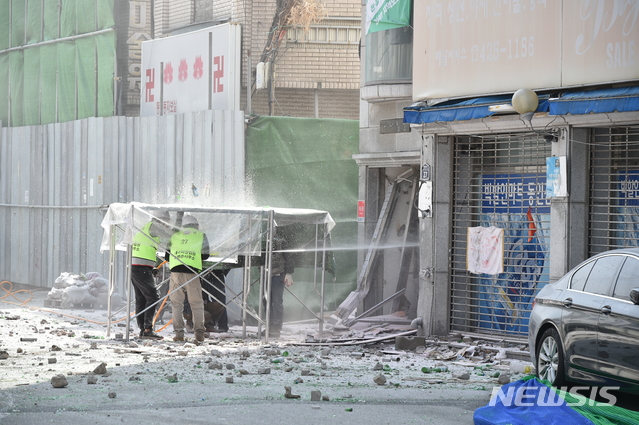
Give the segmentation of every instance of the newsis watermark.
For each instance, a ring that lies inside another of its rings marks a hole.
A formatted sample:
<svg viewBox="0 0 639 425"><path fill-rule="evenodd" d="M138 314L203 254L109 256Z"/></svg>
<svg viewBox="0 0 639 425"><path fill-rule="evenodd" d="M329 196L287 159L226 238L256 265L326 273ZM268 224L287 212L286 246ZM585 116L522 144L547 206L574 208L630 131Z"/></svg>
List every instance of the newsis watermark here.
<svg viewBox="0 0 639 425"><path fill-rule="evenodd" d="M608 392L620 390L620 387L607 386L603 387L575 386L568 389L568 387L561 387L558 389L575 397L576 402L568 402L553 388L545 386L524 386L516 387L513 386L509 387L494 387L489 405L494 407L499 399L504 407L517 406L517 407L536 406L582 406L588 404L588 406L596 406L615 405L617 398ZM599 402L594 399L598 396L605 401Z"/></svg>

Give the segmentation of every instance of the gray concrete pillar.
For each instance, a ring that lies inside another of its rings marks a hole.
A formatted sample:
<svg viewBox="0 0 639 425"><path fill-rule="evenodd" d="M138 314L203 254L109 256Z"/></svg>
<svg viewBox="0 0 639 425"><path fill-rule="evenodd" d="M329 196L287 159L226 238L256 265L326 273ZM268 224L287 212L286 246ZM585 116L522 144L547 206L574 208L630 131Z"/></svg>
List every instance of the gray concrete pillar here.
<svg viewBox="0 0 639 425"><path fill-rule="evenodd" d="M553 282L560 278L565 273L569 240L568 236L569 216L569 197L550 197L550 246L549 250L550 260L549 281ZM552 145L551 154L554 157L566 157L566 162L569 163L569 154L568 129L561 128L559 136L557 140L549 141ZM561 170L567 173L569 170Z"/></svg>
<svg viewBox="0 0 639 425"><path fill-rule="evenodd" d="M428 163L431 167L432 197L432 214L427 217L422 217L419 224L420 232L420 262L418 316L423 317L423 330L425 335L445 335L449 333L450 311L450 266L452 179L452 159L453 151L452 147L454 138L428 135L423 137L422 158L422 164ZM422 184L422 191L428 185Z"/></svg>
<svg viewBox="0 0 639 425"><path fill-rule="evenodd" d="M568 179L569 187L569 212L568 243L566 272L587 258L589 249L588 234L589 224L590 180L590 154L591 130L586 128L569 128L569 159L568 163L569 173Z"/></svg>
<svg viewBox="0 0 639 425"><path fill-rule="evenodd" d="M552 156L566 156L567 160L568 184L568 197L555 197L551 199L550 266L550 282L554 282L585 258L587 254L587 249L589 189L588 140L589 130L583 129L563 128L560 136L556 142L552 142Z"/></svg>

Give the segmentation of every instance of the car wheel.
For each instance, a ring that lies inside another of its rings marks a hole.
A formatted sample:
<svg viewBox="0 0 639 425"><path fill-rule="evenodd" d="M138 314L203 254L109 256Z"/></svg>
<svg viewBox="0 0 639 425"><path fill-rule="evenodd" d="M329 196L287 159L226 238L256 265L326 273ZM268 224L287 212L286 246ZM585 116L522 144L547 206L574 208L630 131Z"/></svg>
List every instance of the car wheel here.
<svg viewBox="0 0 639 425"><path fill-rule="evenodd" d="M562 344L559 336L557 332L554 328L549 328L543 333L537 346L536 359L536 369L538 378L549 382L554 386L562 385L565 381L564 374L564 356Z"/></svg>

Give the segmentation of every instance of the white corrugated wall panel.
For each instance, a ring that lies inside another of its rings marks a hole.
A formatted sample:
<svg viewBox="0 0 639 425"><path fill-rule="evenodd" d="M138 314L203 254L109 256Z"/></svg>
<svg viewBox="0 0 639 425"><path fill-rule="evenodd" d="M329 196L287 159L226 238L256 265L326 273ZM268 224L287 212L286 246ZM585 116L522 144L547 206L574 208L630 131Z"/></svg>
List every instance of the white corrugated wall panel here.
<svg viewBox="0 0 639 425"><path fill-rule="evenodd" d="M0 279L50 288L62 272L79 273L96 272L108 277L108 253L99 253L102 232L101 223L106 206L114 202L189 203L204 206L232 205L239 199L244 187L244 117L242 111L206 111L163 117L130 118L123 117L93 118L58 124L0 129L0 247L5 254L0 257ZM115 278L121 291L124 286L124 273ZM194 197L191 188L192 180L198 188L198 197ZM117 261L125 261L120 254Z"/></svg>

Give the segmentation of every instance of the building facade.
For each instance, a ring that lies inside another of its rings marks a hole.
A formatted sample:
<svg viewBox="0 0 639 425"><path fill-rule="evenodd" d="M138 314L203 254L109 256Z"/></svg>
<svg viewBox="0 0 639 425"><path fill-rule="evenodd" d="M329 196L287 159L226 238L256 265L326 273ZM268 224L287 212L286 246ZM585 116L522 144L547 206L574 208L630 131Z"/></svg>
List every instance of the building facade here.
<svg viewBox="0 0 639 425"><path fill-rule="evenodd" d="M252 115L357 119L359 114L359 44L361 33L360 3L356 0L307 2L319 6L307 26L292 24L286 18L293 6L306 3L301 1L217 0L212 1L196 0L160 1L140 0L122 2L121 31L125 31L119 46L128 50L121 58L118 69L121 76L120 107L128 115L135 115L139 109L141 72L141 57L139 44L143 41L181 34L224 23L239 23L242 29L241 68L241 109ZM260 62L268 64L268 87L256 89L256 69ZM246 73L250 67L250 81ZM247 93L251 93L249 105Z"/></svg>
<svg viewBox="0 0 639 425"><path fill-rule="evenodd" d="M142 84L142 42L182 34L225 23L240 24L242 38L240 73L242 99L238 108L251 115L357 119L359 114L359 44L361 36L360 3L356 0L341 1L333 0L106 0L94 3L76 0L53 2L39 0L27 2L4 2L0 7L0 116L3 126L19 126L45 124L94 117L123 116L139 116ZM266 87L256 88L256 69L260 62L267 64Z"/></svg>
<svg viewBox="0 0 639 425"><path fill-rule="evenodd" d="M411 187L398 202L414 206L407 222L405 213L387 220L414 223L419 247L418 259L397 262L388 252L380 256L378 276L372 279L364 307L378 303L395 291L397 278L408 274L407 287L414 287L408 318L420 318L425 334L445 335L450 332L476 333L521 338L527 334L527 320L535 293L548 282L552 282L590 255L609 249L639 245L636 221L639 125L639 58L636 50L639 28L636 22L636 6L614 2L562 1L502 2L476 2L429 0L412 3L410 26L369 33L362 37L362 103L360 119L360 154L354 156L360 167L360 198L365 204L365 218L360 225L360 244L371 240L383 212L384 195L399 176L409 177ZM532 110L523 110L513 96L531 90L537 95ZM408 271L400 268L411 263Z"/></svg>

